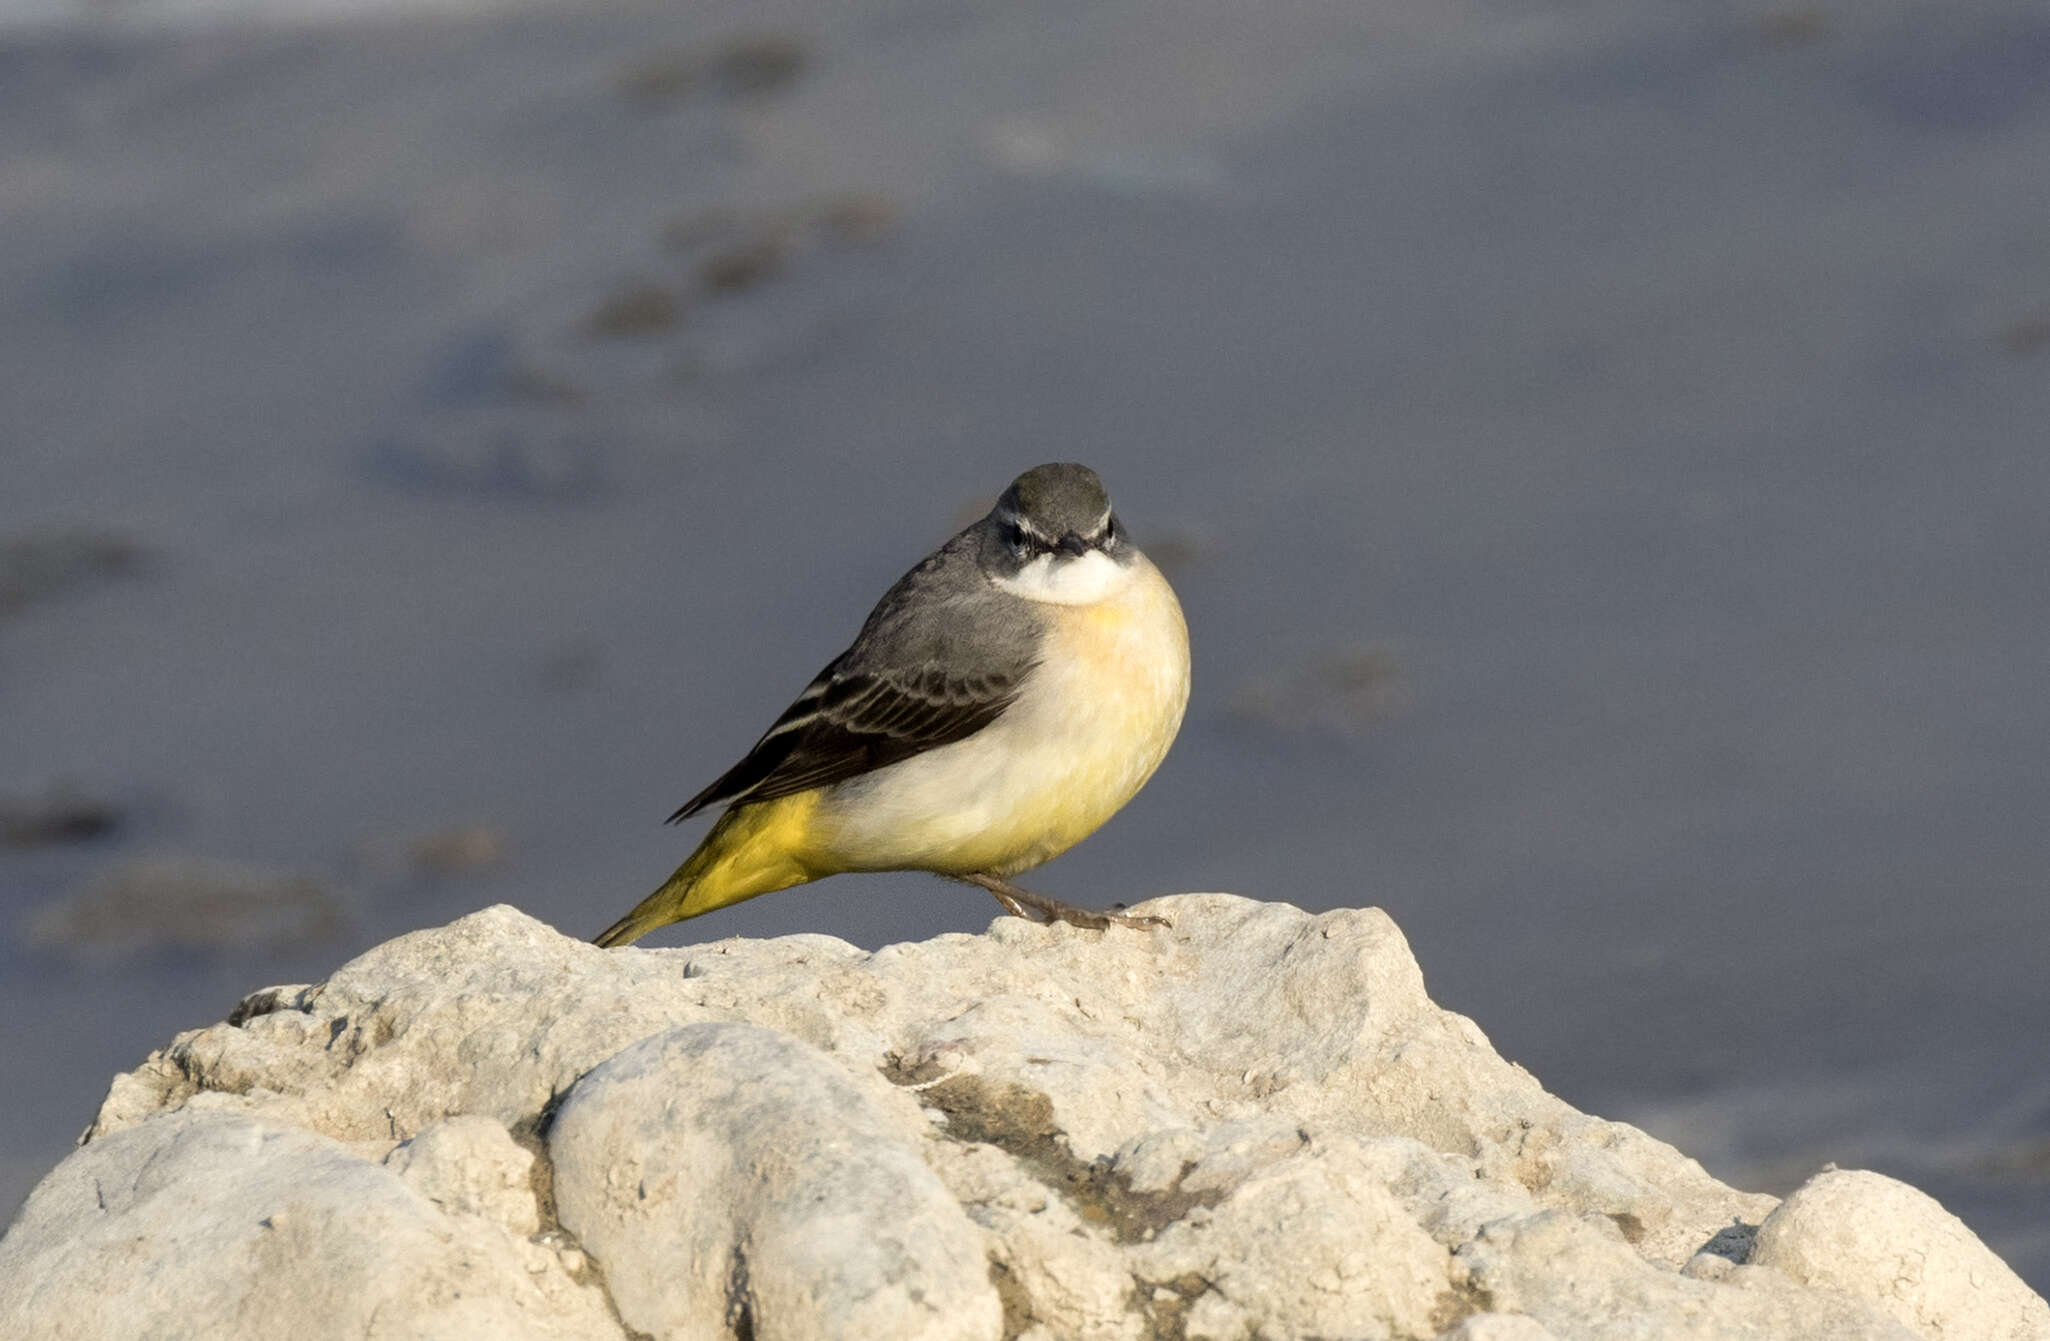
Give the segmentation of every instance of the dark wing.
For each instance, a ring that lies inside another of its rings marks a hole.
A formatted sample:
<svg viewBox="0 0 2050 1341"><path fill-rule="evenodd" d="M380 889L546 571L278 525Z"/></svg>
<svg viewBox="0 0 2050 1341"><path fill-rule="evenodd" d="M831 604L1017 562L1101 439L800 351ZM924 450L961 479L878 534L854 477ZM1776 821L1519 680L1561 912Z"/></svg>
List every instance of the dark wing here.
<svg viewBox="0 0 2050 1341"><path fill-rule="evenodd" d="M766 801L851 778L974 734L996 720L1019 696L1017 678L1001 672L962 676L931 666L910 670L850 673L838 662L820 674L739 763L669 817L674 823L713 803Z"/></svg>
<svg viewBox="0 0 2050 1341"><path fill-rule="evenodd" d="M856 643L819 674L741 761L669 817L674 823L713 803L765 801L845 780L973 735L994 721L1016 700L1037 660L1039 629L1020 600L996 594L983 576L976 556L986 527L980 524L965 531L902 578L873 610Z"/></svg>

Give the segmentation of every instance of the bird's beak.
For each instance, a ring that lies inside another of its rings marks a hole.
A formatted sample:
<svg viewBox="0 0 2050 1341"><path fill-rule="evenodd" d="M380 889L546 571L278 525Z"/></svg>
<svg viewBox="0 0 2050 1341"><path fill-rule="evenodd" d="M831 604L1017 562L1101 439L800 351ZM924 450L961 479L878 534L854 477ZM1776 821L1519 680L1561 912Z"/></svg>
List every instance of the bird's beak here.
<svg viewBox="0 0 2050 1341"><path fill-rule="evenodd" d="M1060 540L1058 547L1062 553L1075 557L1079 557L1087 553L1090 547L1076 532L1070 531Z"/></svg>

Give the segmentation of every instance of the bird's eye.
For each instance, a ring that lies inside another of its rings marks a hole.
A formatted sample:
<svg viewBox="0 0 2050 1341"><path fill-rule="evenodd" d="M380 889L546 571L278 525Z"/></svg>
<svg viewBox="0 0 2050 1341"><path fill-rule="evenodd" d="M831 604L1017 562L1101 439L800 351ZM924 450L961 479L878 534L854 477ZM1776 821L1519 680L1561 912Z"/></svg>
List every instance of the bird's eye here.
<svg viewBox="0 0 2050 1341"><path fill-rule="evenodd" d="M1020 559L1024 558L1029 550L1029 545L1022 528L1015 524L1006 524L1001 531L1001 537L1013 556Z"/></svg>
<svg viewBox="0 0 2050 1341"><path fill-rule="evenodd" d="M1106 548L1114 548L1123 541L1123 530L1117 519L1113 516L1107 522L1104 534L1104 544Z"/></svg>

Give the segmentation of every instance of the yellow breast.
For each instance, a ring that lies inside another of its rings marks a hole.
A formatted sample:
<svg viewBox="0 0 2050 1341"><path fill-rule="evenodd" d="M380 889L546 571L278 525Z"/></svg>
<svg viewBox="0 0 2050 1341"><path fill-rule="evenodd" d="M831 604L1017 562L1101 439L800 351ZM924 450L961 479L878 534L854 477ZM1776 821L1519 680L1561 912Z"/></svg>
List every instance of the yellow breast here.
<svg viewBox="0 0 2050 1341"><path fill-rule="evenodd" d="M1156 568L1139 556L1126 583L1106 599L1087 605L1039 605L1045 624L1040 663L1015 705L977 735L895 764L828 799L818 815L816 858L842 870L925 869L947 873L990 872L1006 876L1039 864L1081 841L1132 798L1161 762L1179 728L1189 692L1189 655L1185 621L1173 592Z"/></svg>

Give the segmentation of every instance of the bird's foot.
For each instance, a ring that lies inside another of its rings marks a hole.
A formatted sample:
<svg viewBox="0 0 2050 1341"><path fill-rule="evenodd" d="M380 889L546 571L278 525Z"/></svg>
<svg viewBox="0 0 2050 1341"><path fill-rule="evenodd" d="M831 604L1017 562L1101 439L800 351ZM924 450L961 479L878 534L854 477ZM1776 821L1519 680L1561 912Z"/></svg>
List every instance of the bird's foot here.
<svg viewBox="0 0 2050 1341"><path fill-rule="evenodd" d="M1154 926L1167 927L1171 925L1167 919L1155 916L1137 916L1111 911L1097 911L1081 908L1013 885L999 877L986 873L971 873L957 878L987 890L1009 914L1045 924L1060 922L1083 928L1102 930L1114 925L1141 930Z"/></svg>

